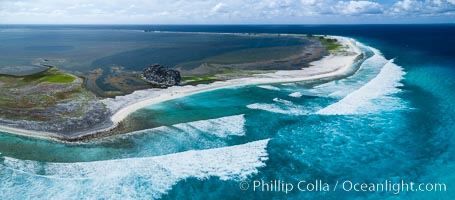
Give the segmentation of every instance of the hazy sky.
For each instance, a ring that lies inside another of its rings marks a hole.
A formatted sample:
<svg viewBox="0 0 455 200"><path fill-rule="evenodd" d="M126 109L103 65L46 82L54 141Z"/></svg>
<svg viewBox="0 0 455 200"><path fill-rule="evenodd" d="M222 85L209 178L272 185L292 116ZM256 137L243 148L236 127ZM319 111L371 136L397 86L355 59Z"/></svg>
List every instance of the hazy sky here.
<svg viewBox="0 0 455 200"><path fill-rule="evenodd" d="M0 0L0 24L312 24L317 23L321 24L342 23L455 23L455 0L386 0L356 1L332 0L191 0L68 0Z"/></svg>

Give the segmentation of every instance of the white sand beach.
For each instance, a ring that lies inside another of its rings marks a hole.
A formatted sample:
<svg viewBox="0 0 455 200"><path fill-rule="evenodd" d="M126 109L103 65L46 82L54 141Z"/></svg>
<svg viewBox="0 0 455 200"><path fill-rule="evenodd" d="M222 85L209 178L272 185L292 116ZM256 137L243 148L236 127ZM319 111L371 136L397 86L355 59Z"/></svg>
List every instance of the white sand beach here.
<svg viewBox="0 0 455 200"><path fill-rule="evenodd" d="M114 98L108 98L102 100L112 112L111 120L114 124L109 128L104 127L82 135L90 135L110 130L114 128L124 119L130 114L140 109L154 104L195 94L212 90L249 85L293 82L317 80L342 76L348 73L356 60L362 53L356 44L356 41L350 38L335 36L330 37L336 38L342 46L344 51L336 54L332 54L321 59L310 63L310 67L303 68L302 70L296 70L278 71L274 73L253 75L252 77L235 79L225 81L221 81L208 84L202 84L195 86L175 86L164 89L151 89L136 91L131 94ZM0 131L20 135L27 136L50 139L66 139L54 133L26 130L18 128L14 128L5 126L0 126Z"/></svg>
<svg viewBox="0 0 455 200"><path fill-rule="evenodd" d="M202 84L195 86L176 86L165 89L153 89L138 91L128 95L117 97L114 99L106 99L102 101L114 112L111 119L114 123L118 123L131 113L150 105L190 95L217 89L258 84L266 84L292 82L315 80L343 75L348 72L358 56L362 53L353 39L344 37L331 36L335 38L345 47L346 55L330 55L325 57L320 60L310 63L310 67L299 70L293 70L279 71L274 73L257 75L246 78L234 79L226 81L215 82L210 84Z"/></svg>

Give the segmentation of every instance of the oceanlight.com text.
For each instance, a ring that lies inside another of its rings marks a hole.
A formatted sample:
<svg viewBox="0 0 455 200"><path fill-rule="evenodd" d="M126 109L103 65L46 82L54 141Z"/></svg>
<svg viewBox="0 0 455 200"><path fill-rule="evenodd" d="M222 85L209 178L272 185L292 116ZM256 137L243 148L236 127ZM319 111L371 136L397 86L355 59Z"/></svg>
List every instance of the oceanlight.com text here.
<svg viewBox="0 0 455 200"><path fill-rule="evenodd" d="M295 191L300 192L333 192L337 191L352 192L382 192L391 193L397 195L403 192L447 192L447 184L438 182L430 183L426 183L410 181L396 181L386 180L378 182L359 182L348 180L337 181L334 183L330 183L319 180L314 180L310 181L304 180L293 182L289 182L281 180L254 180L241 182L239 186L241 190L248 191L246 190L257 192L280 192L287 193Z"/></svg>

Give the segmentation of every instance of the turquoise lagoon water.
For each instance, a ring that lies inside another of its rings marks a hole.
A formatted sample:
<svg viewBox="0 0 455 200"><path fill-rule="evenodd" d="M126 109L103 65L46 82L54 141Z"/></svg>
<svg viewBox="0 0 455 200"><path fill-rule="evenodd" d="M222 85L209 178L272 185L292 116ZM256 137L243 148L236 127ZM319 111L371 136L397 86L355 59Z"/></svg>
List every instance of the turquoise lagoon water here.
<svg viewBox="0 0 455 200"><path fill-rule="evenodd" d="M149 106L132 114L129 119L138 121L151 128L135 132L82 144L67 144L0 134L0 197L17 199L30 197L63 199L101 198L224 199L254 198L263 199L431 199L453 199L455 195L452 188L454 181L453 134L455 130L454 58L441 45L434 42L443 36L435 34L424 37L416 31L414 39L407 39L402 43L394 41L403 31L398 29L393 38L360 32L361 36L345 33L337 27L325 27L325 33L353 36L363 43L366 56L356 74L345 79L319 84L297 83L238 87L211 91ZM333 187L337 181L376 183L388 180L393 182L406 181L430 183L446 183L447 192L365 192L325 191L302 192L295 189L288 193L273 191L253 191L254 180L272 181L277 180L295 184L301 180L312 182L319 180ZM453 26L434 28L444 33L454 31ZM251 187L244 190L239 186L245 182ZM286 31L297 27L280 28ZM318 27L308 30L321 31ZM281 27L268 28L275 31ZM452 40L446 39L448 45Z"/></svg>

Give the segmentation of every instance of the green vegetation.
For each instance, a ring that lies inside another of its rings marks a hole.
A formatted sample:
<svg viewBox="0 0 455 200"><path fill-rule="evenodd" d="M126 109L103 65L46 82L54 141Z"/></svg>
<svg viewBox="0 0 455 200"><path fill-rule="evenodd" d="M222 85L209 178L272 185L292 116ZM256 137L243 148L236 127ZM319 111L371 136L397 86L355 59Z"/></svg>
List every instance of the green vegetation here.
<svg viewBox="0 0 455 200"><path fill-rule="evenodd" d="M70 75L64 74L62 75L56 75L46 76L40 79L39 81L42 82L59 83L70 83L74 81L75 79L75 77Z"/></svg>
<svg viewBox="0 0 455 200"><path fill-rule="evenodd" d="M186 84L197 84L208 83L216 81L218 78L217 76L213 75L209 75L205 76L190 76L182 77L182 80L186 82Z"/></svg>
<svg viewBox="0 0 455 200"><path fill-rule="evenodd" d="M219 80L224 80L239 77L251 76L255 74L269 73L274 71L269 70L263 71L265 70L236 70L225 68L220 68L205 64L206 66L207 71L216 71L216 75L203 75L187 76L181 77L185 84L194 85L206 83L210 83Z"/></svg>
<svg viewBox="0 0 455 200"><path fill-rule="evenodd" d="M191 76L183 77L182 79L185 81L206 81L216 79L217 77L213 75L208 75L210 76Z"/></svg>
<svg viewBox="0 0 455 200"><path fill-rule="evenodd" d="M219 68L221 71L221 75L228 76L250 76L256 74L270 73L274 71L270 70L236 70L224 68Z"/></svg>
<svg viewBox="0 0 455 200"><path fill-rule="evenodd" d="M0 75L0 117L11 119L27 119L40 121L52 119L52 112L49 112L46 117L42 114L43 110L57 106L58 103L70 101L74 99L84 99L83 96L89 96L85 90L83 90L81 85L77 84L72 84L76 79L77 77L65 73L55 68L51 67L47 70L30 75L22 76Z"/></svg>
<svg viewBox="0 0 455 200"><path fill-rule="evenodd" d="M61 83L70 83L72 82L77 78L52 67L51 67L47 70L46 70L33 74L24 76L2 75L0 73L0 81L8 83L8 80L12 81L16 84L14 84L10 86L15 86L26 85L33 82L40 82Z"/></svg>
<svg viewBox="0 0 455 200"><path fill-rule="evenodd" d="M341 44L338 43L336 39L332 39L321 36L317 38L321 41L321 42L326 48L329 51L338 51L340 49L341 45Z"/></svg>

